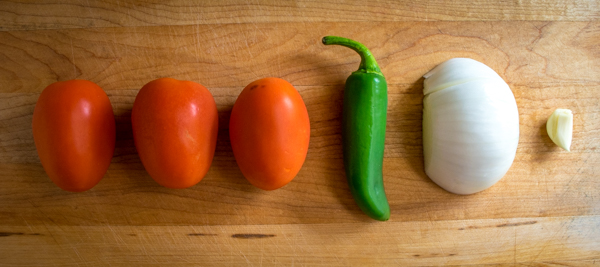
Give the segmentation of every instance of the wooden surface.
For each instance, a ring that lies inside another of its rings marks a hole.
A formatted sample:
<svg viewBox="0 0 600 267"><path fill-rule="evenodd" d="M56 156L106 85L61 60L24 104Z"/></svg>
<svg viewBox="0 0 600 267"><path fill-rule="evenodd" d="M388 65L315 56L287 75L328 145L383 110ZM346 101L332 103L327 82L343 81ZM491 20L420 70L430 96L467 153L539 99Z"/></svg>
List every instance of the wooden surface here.
<svg viewBox="0 0 600 267"><path fill-rule="evenodd" d="M216 266L275 265L339 266L473 265L600 265L600 4L596 1L513 1L504 4L493 1L321 1L149 1L145 2L77 1L0 1L0 266L135 266L212 265ZM474 195L460 196L448 193L429 180L423 170L422 139L422 75L441 62L454 57L471 57L492 67L508 82L516 98L520 116L520 140L515 161L506 176L492 188ZM217 148L213 165L201 184L180 191L161 187L150 178L139 161L132 139L130 116L135 93L146 83L161 76L200 82L212 92L218 105L220 122ZM31 133L32 112L40 92L51 82L78 78L94 81L109 94L117 123L117 144L112 164L102 181L88 193L70 193L60 190L47 178L37 156ZM228 116L238 94L250 81L269 76L284 78L296 87L306 102L311 122L311 139L307 160L293 183L269 193L250 186L237 167L228 138ZM375 55L389 84L389 106L383 179L392 211L390 222L375 222L363 215L352 199L343 171L340 123L343 84L347 76L358 67L359 57L349 49L322 46L320 39L326 35L340 35L363 42ZM572 153L565 152L553 144L545 132L545 121L555 108L570 108L575 115Z"/></svg>

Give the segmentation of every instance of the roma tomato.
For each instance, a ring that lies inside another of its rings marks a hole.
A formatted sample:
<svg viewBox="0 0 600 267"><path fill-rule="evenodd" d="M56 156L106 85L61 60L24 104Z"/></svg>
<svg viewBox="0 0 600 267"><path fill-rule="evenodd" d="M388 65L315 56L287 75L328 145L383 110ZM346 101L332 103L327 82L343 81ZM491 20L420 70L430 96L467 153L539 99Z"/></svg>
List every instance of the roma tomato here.
<svg viewBox="0 0 600 267"><path fill-rule="evenodd" d="M134 142L143 165L152 178L161 185L170 188L185 188L195 185L206 175L212 162L215 150L218 130L218 115L215 101L210 92L203 86L195 82L178 80L169 78L161 78L148 83L139 91L134 102L132 113L132 123Z"/></svg>
<svg viewBox="0 0 600 267"><path fill-rule="evenodd" d="M34 141L41 163L50 179L58 186L66 191L79 192L89 190L98 183L107 171L114 152L116 131L114 116L110 101L106 94L99 86L92 82L84 80L72 80L53 83L43 90L34 109L32 125Z"/></svg>
<svg viewBox="0 0 600 267"><path fill-rule="evenodd" d="M297 175L305 160L308 149L310 134L310 128L309 119L306 107L300 95L294 87L286 81L278 78L265 78L253 82L244 88L235 103L231 113L229 129L232 148L236 161L246 179L255 186L264 190L272 190L277 189L287 184Z"/></svg>

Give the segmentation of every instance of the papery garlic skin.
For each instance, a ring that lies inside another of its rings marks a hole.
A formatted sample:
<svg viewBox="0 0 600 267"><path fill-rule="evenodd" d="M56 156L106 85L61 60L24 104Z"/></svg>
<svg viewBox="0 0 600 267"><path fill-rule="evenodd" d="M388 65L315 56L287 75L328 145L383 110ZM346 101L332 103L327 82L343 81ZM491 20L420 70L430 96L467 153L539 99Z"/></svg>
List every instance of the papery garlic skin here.
<svg viewBox="0 0 600 267"><path fill-rule="evenodd" d="M425 173L439 186L450 192L458 194L472 194L489 188L501 179L511 166L515 156L519 138L519 117L515 98L509 87L499 75L486 65L472 59L462 58L455 58L442 63L425 75L423 109L423 138Z"/></svg>
<svg viewBox="0 0 600 267"><path fill-rule="evenodd" d="M565 150L570 151L570 148L572 140L573 124L573 115L571 110L567 109L556 109L549 118L546 125L547 132L551 140L557 145Z"/></svg>

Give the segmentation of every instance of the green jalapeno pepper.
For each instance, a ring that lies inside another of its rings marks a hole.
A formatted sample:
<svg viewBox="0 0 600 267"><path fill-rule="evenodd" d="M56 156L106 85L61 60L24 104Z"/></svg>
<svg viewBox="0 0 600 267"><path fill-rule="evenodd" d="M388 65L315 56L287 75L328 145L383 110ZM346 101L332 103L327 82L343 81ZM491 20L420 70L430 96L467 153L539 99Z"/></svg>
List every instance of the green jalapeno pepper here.
<svg viewBox="0 0 600 267"><path fill-rule="evenodd" d="M387 83L373 56L365 46L353 40L335 36L327 36L322 39L324 45L341 45L352 49L360 55L361 59L359 69L351 74L346 81L343 102L342 127L343 152L346 175L353 197L360 208L373 219L384 221L389 219L390 209L384 190L382 169L384 153L387 109Z"/></svg>

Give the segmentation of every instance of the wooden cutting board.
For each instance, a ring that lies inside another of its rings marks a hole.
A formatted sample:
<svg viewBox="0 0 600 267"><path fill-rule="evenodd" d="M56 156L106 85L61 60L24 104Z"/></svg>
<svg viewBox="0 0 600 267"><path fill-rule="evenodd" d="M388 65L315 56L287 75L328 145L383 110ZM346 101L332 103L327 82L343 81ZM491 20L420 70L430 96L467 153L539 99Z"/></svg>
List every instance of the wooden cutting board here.
<svg viewBox="0 0 600 267"><path fill-rule="evenodd" d="M106 266L241 265L375 266L496 264L519 265L592 265L600 263L600 4L595 1L520 1L507 3L492 1L310 1L148 1L118 2L42 1L0 1L0 265ZM448 193L433 183L424 173L421 135L423 75L438 64L453 57L469 57L487 64L508 82L516 98L520 116L520 140L515 161L506 176L492 188L473 195L461 196ZM161 187L146 174L133 145L130 116L135 95L144 84L161 76L194 81L205 85L215 97L219 112L219 133L215 157L208 175L195 187L177 190ZM49 83L72 79L88 79L103 87L111 100L117 124L117 143L111 166L102 181L91 190L79 194L62 191L47 178L36 153L31 130L32 113L39 94ZM243 177L232 154L228 132L229 113L238 94L250 81L269 76L284 78L296 87L305 101L311 121L311 140L306 162L292 183L271 193L254 188ZM344 80L358 67L359 57L347 48L323 46L320 41L324 35L339 35L363 42L375 55L389 84L389 104L383 179L393 215L388 222L376 222L365 216L354 203L343 172L340 122ZM572 153L555 146L545 132L545 122L555 108L570 108L575 115Z"/></svg>

